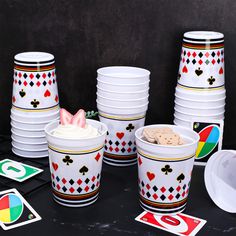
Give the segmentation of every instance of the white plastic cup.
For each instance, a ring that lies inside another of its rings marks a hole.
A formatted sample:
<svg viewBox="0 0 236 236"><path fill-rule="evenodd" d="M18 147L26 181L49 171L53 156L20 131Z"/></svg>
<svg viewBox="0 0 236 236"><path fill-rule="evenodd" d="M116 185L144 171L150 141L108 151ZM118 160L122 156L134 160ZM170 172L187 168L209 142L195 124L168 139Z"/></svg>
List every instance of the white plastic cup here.
<svg viewBox="0 0 236 236"><path fill-rule="evenodd" d="M54 200L61 205L72 207L80 207L89 205L93 203L97 200L99 192L101 173L104 147L107 130L106 125L98 121L87 119L87 123L98 129L99 134L97 137L80 139L55 137L52 132L59 126L59 121L53 121L45 127L45 131L49 149L49 157L53 194Z"/></svg>
<svg viewBox="0 0 236 236"><path fill-rule="evenodd" d="M13 146L12 147L12 152L18 156L26 158L40 158L47 157L48 155L48 150L36 151L31 151L27 150L19 149Z"/></svg>
<svg viewBox="0 0 236 236"><path fill-rule="evenodd" d="M189 121L180 119L175 116L174 119L173 123L178 126L187 127L187 128L191 128L191 122Z"/></svg>
<svg viewBox="0 0 236 236"><path fill-rule="evenodd" d="M12 145L17 148L21 150L36 151L42 151L47 150L47 143L36 144L32 143L24 143L18 140L15 140L12 136Z"/></svg>
<svg viewBox="0 0 236 236"><path fill-rule="evenodd" d="M21 136L30 137L45 137L45 133L44 130L25 130L15 126L11 125L12 126L11 128L11 132Z"/></svg>
<svg viewBox="0 0 236 236"><path fill-rule="evenodd" d="M13 130L12 132L12 139L17 141L21 143L36 144L46 143L47 141L46 142L46 137L44 136L39 137L35 136L35 137L33 136L29 137L31 136L22 135L24 136L16 134Z"/></svg>
<svg viewBox="0 0 236 236"><path fill-rule="evenodd" d="M150 125L138 129L135 133L138 155L138 177L140 201L141 207L145 210L153 213L162 215L167 214L176 214L181 212L185 209L190 186L191 176L196 151L199 139L199 135L190 129L173 125ZM170 128L181 136L185 142L185 144L177 146L161 145L150 143L144 140L142 134L144 128L163 128L165 127Z"/></svg>
<svg viewBox="0 0 236 236"><path fill-rule="evenodd" d="M141 106L146 104L147 102L148 104L148 96L142 98L134 99L116 99L100 96L97 92L97 102L105 105L117 107L126 107Z"/></svg>
<svg viewBox="0 0 236 236"><path fill-rule="evenodd" d="M136 67L124 66L111 66L107 67L104 67L97 70L97 77L100 81L109 83L120 84L136 84L140 83L149 82L150 72L148 70Z"/></svg>

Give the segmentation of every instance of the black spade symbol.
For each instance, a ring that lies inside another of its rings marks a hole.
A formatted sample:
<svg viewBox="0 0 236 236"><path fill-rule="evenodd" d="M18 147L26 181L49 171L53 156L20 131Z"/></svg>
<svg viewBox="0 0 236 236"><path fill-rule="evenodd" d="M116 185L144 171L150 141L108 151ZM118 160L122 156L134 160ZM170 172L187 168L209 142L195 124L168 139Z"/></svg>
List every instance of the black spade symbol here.
<svg viewBox="0 0 236 236"><path fill-rule="evenodd" d="M22 98L26 95L25 91L22 89L19 93Z"/></svg>
<svg viewBox="0 0 236 236"><path fill-rule="evenodd" d="M199 76L204 72L199 68L195 70L196 75Z"/></svg>
<svg viewBox="0 0 236 236"><path fill-rule="evenodd" d="M84 166L78 171L81 173L83 174L81 175L86 175L84 174L88 172L88 168L85 166Z"/></svg>
<svg viewBox="0 0 236 236"><path fill-rule="evenodd" d="M181 173L177 178L177 182L178 180L180 184L181 183L183 179L184 181L185 177L183 173Z"/></svg>

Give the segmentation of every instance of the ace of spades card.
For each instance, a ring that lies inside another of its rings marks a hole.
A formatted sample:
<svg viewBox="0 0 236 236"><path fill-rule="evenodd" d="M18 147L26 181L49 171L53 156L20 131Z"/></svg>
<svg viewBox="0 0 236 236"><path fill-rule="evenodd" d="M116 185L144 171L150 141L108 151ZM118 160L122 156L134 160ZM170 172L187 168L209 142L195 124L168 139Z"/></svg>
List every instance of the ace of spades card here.
<svg viewBox="0 0 236 236"><path fill-rule="evenodd" d="M195 165L206 165L206 163L212 154L216 152L222 148L223 132L223 127L224 123L223 120L205 119L197 119L199 120L192 121L192 129L199 134L200 137L196 153L195 161Z"/></svg>

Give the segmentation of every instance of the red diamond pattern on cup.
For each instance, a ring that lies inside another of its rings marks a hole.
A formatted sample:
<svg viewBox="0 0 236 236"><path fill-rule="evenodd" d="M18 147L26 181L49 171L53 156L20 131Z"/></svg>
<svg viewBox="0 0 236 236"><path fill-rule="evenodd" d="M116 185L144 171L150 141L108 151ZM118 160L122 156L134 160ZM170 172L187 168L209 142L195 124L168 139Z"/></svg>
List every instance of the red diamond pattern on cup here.
<svg viewBox="0 0 236 236"><path fill-rule="evenodd" d="M178 193L181 189L181 188L179 185L176 189Z"/></svg>
<svg viewBox="0 0 236 236"><path fill-rule="evenodd" d="M127 150L128 153L130 153L132 149L129 147Z"/></svg>
<svg viewBox="0 0 236 236"><path fill-rule="evenodd" d="M195 58L197 54L195 53L197 52L193 52L192 55L194 58Z"/></svg>
<svg viewBox="0 0 236 236"><path fill-rule="evenodd" d="M215 60L214 58L212 61L211 61L213 65L214 65L216 61Z"/></svg>
<svg viewBox="0 0 236 236"><path fill-rule="evenodd" d="M72 186L69 190L72 194L75 190Z"/></svg>
<svg viewBox="0 0 236 236"><path fill-rule="evenodd" d="M23 82L24 86L27 86L29 84L25 81Z"/></svg>
<svg viewBox="0 0 236 236"><path fill-rule="evenodd" d="M166 190L166 189L164 186L160 189L163 194Z"/></svg>
<svg viewBox="0 0 236 236"><path fill-rule="evenodd" d="M168 197L169 200L171 201L174 197L171 193Z"/></svg>
<svg viewBox="0 0 236 236"><path fill-rule="evenodd" d="M142 188L141 192L144 197L145 193L143 189Z"/></svg>
<svg viewBox="0 0 236 236"><path fill-rule="evenodd" d="M119 152L120 149L117 147L115 149L116 152Z"/></svg>
<svg viewBox="0 0 236 236"><path fill-rule="evenodd" d="M50 80L48 82L50 86L52 83L52 81Z"/></svg>
<svg viewBox="0 0 236 236"><path fill-rule="evenodd" d="M65 178L63 178L62 181L63 184L67 184L65 183L67 182Z"/></svg>
<svg viewBox="0 0 236 236"><path fill-rule="evenodd" d="M89 189L89 188L87 185L84 189L87 193Z"/></svg>
<svg viewBox="0 0 236 236"><path fill-rule="evenodd" d="M200 59L198 62L200 65L204 62Z"/></svg>
<svg viewBox="0 0 236 236"><path fill-rule="evenodd" d="M100 183L99 180L96 185L96 187L99 187Z"/></svg>
<svg viewBox="0 0 236 236"><path fill-rule="evenodd" d="M98 161L99 161L99 160L101 156L100 152L99 154L98 152L96 156L95 155L95 160Z"/></svg>
<svg viewBox="0 0 236 236"><path fill-rule="evenodd" d="M21 78L22 76L22 74L20 73L18 73L18 77Z"/></svg>
<svg viewBox="0 0 236 236"><path fill-rule="evenodd" d="M159 197L158 196L155 192L152 196L155 200Z"/></svg>
<svg viewBox="0 0 236 236"><path fill-rule="evenodd" d="M91 180L92 180L93 183L96 179L96 177L94 175Z"/></svg>
<svg viewBox="0 0 236 236"><path fill-rule="evenodd" d="M44 72L42 76L45 80L46 77L46 74Z"/></svg>
<svg viewBox="0 0 236 236"><path fill-rule="evenodd" d="M78 185L81 185L82 184L82 180L80 179L77 181Z"/></svg>
<svg viewBox="0 0 236 236"><path fill-rule="evenodd" d="M219 58L220 54L220 51L217 51L217 55Z"/></svg>
<svg viewBox="0 0 236 236"><path fill-rule="evenodd" d="M208 58L210 54L207 52L206 51L205 56Z"/></svg>
<svg viewBox="0 0 236 236"><path fill-rule="evenodd" d="M60 189L61 188L59 184L56 185L56 186L59 191Z"/></svg>
<svg viewBox="0 0 236 236"><path fill-rule="evenodd" d="M34 75L32 73L29 75L30 79L33 79L34 77Z"/></svg>
<svg viewBox="0 0 236 236"><path fill-rule="evenodd" d="M146 188L149 190L150 189L150 185L148 184L146 184Z"/></svg>
<svg viewBox="0 0 236 236"><path fill-rule="evenodd" d="M55 96L55 100L57 103L59 99L57 95Z"/></svg>
<svg viewBox="0 0 236 236"><path fill-rule="evenodd" d="M109 149L112 153L113 149L110 145Z"/></svg>
<svg viewBox="0 0 236 236"><path fill-rule="evenodd" d="M53 180L55 177L53 173L51 175Z"/></svg>
<svg viewBox="0 0 236 236"><path fill-rule="evenodd" d="M185 190L182 194L182 197L186 196L185 195Z"/></svg>
<svg viewBox="0 0 236 236"><path fill-rule="evenodd" d="M38 80L36 84L38 86L38 88L41 84Z"/></svg>
<svg viewBox="0 0 236 236"><path fill-rule="evenodd" d="M190 57L191 55L190 51L189 53L188 51L187 56Z"/></svg>
<svg viewBox="0 0 236 236"><path fill-rule="evenodd" d="M126 142L124 140L122 143L122 146L125 146L126 144Z"/></svg>

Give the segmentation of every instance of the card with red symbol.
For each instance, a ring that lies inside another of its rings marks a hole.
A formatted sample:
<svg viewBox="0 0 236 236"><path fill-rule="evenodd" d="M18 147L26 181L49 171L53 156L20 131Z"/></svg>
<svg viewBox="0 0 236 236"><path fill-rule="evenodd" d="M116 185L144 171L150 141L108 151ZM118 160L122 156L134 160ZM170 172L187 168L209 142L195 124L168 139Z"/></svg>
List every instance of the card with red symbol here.
<svg viewBox="0 0 236 236"><path fill-rule="evenodd" d="M182 213L174 215L157 215L144 211L144 212L139 215L139 216L135 218L135 220L140 222L169 232L177 235L184 236L193 236L197 234L201 228L205 225L206 221L202 219L187 215Z"/></svg>

